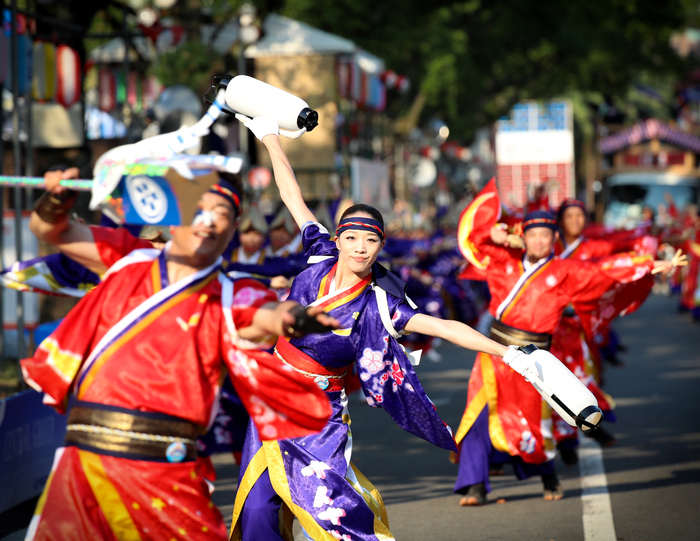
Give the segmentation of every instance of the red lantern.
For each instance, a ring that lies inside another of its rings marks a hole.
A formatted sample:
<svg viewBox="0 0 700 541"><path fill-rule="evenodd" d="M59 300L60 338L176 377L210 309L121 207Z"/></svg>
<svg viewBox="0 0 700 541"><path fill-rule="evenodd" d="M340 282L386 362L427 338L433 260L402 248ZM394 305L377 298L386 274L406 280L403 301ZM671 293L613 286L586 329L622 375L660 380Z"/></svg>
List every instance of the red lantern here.
<svg viewBox="0 0 700 541"><path fill-rule="evenodd" d="M364 70L360 70L360 96L358 101L358 105L364 105L368 102L370 88L369 88L370 76Z"/></svg>
<svg viewBox="0 0 700 541"><path fill-rule="evenodd" d="M403 93L407 92L410 87L410 81L407 77L401 76L399 76L396 85L397 90L401 93L403 94Z"/></svg>
<svg viewBox="0 0 700 541"><path fill-rule="evenodd" d="M388 90L392 89L396 86L398 79L398 75L392 70L388 70L381 73L381 78L385 85Z"/></svg>
<svg viewBox="0 0 700 541"><path fill-rule="evenodd" d="M349 98L350 94L350 64L348 59L339 59L337 63L337 70L338 92L342 98Z"/></svg>
<svg viewBox="0 0 700 541"><path fill-rule="evenodd" d="M98 93L99 95L99 108L106 112L110 112L116 107L116 80L113 71L103 66L99 73Z"/></svg>
<svg viewBox="0 0 700 541"><path fill-rule="evenodd" d="M65 45L60 45L57 50L56 54L57 76L57 82L56 101L67 108L78 102L80 100L82 89L82 83L80 59L77 51Z"/></svg>

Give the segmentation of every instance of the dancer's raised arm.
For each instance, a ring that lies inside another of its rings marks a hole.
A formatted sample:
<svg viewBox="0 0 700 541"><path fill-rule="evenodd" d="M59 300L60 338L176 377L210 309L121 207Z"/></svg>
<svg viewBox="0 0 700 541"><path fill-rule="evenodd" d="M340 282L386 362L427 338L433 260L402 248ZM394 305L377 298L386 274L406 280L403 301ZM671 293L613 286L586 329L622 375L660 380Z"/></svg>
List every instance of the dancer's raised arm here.
<svg viewBox="0 0 700 541"><path fill-rule="evenodd" d="M317 220L304 201L302 192L297 181L290 163L279 142L279 128L276 120L271 117L258 117L244 123L265 146L269 153L273 168L274 177L282 199L300 229L307 222Z"/></svg>

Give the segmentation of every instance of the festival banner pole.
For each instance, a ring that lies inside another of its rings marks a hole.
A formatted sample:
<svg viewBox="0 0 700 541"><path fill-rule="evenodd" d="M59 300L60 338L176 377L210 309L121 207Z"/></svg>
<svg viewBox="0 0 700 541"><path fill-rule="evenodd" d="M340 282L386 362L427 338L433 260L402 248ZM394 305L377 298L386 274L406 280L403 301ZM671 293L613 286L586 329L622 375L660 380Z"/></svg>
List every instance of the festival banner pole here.
<svg viewBox="0 0 700 541"><path fill-rule="evenodd" d="M16 175L12 176L4 175L0 175L0 186L4 186L16 188L45 188L45 182L43 177L33 177ZM93 180L81 179L73 179L69 180L61 180L60 185L76 191L90 191L93 183Z"/></svg>

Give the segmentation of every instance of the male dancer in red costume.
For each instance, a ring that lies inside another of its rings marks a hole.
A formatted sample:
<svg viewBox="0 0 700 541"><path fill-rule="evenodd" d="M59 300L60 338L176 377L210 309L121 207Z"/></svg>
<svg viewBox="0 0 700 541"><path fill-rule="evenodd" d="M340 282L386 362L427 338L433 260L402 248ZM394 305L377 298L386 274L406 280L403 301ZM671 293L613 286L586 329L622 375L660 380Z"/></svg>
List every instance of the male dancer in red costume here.
<svg viewBox="0 0 700 541"><path fill-rule="evenodd" d="M650 289L652 282L650 272L656 265L667 271L672 266L664 262L654 262L649 258L619 260L616 265L600 266L584 262L562 260L554 256L553 249L558 237L557 223L550 212L536 211L528 214L523 221L523 233L526 250L508 248L508 232L497 227L472 229L466 241L488 266L486 275L491 295L490 312L495 318L491 328L491 338L507 345L523 345L533 343L540 348L548 348L563 311L570 302L592 303L609 290L625 283L645 281ZM496 357L479 353L476 359L469 383L467 406L455 438L460 448L458 477L454 491L465 495L459 502L464 506L484 504L490 487L488 482L489 462L512 461L518 478L542 475L545 500L557 500L564 496L554 469L553 459L555 451L551 430L551 410L534 388ZM487 194L474 200L481 202L491 197L493 205L500 206L494 186L490 186L495 196ZM494 223L496 214L491 212Z"/></svg>
<svg viewBox="0 0 700 541"><path fill-rule="evenodd" d="M195 438L211 423L224 370L228 370L237 391L264 439L297 437L322 429L331 412L326 396L313 383L287 369L267 353L258 350L260 343L270 343L277 334L291 335L313 328L308 322L336 325L332 318L299 308L295 303L275 303L276 295L252 280L231 281L220 272L221 254L233 235L240 208L240 180L222 173L219 182L201 197L193 225L172 228L172 239L161 252L120 230L108 232L69 222L67 216L75 197L58 185L59 178L47 183L49 190L37 203L30 222L34 232L95 272L107 271L100 285L85 296L31 358L21 361L25 379L32 387L45 393L45 402L65 413L70 393L75 397L69 413L65 448L58 449L53 467L29 529L28 539L64 540L123 539L228 539L221 513L212 505L207 485L195 467Z"/></svg>

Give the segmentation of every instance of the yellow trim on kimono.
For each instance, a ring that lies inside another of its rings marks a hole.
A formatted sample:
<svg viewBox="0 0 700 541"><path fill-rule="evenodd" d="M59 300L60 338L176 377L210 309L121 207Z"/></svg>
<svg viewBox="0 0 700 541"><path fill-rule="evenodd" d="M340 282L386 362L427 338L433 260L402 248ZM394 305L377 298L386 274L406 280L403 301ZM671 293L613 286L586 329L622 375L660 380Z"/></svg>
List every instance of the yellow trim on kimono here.
<svg viewBox="0 0 700 541"><path fill-rule="evenodd" d="M96 359L79 388L78 395L78 400L82 398L102 366L126 343L151 324L164 313L184 301L197 292L208 285L213 279L218 278L218 273L212 273L212 274L193 286L174 296L134 325L110 346Z"/></svg>
<svg viewBox="0 0 700 541"><path fill-rule="evenodd" d="M479 195L465 211L464 215L460 220L458 228L458 239L463 254L468 261L480 270L486 270L490 260L489 256L485 256L480 260L477 255L479 251L470 237L474 229L474 221L477 212L484 203L497 195L495 192Z"/></svg>
<svg viewBox="0 0 700 541"><path fill-rule="evenodd" d="M496 379L491 355L480 352L482 377L483 386L487 389L489 412L489 432L493 447L500 451L512 454L507 438L499 417L497 396L498 396Z"/></svg>
<svg viewBox="0 0 700 541"><path fill-rule="evenodd" d="M543 447L546 452L554 451L556 447L552 434L552 407L542 398L541 407L541 419L540 424L543 437ZM545 426L547 430L545 431ZM544 434L549 434L548 436Z"/></svg>
<svg viewBox="0 0 700 541"><path fill-rule="evenodd" d="M368 282L367 284L346 296L328 305L324 308L324 312L328 313L329 312L352 301L358 297L366 291L372 285Z"/></svg>
<svg viewBox="0 0 700 541"><path fill-rule="evenodd" d="M486 388L482 385L476 395L469 403L463 415L455 436L455 441L459 447L459 445L470 429L488 402Z"/></svg>
<svg viewBox="0 0 700 541"><path fill-rule="evenodd" d="M264 448L260 448L256 453L249 463L242 478L239 483L234 504L232 523L229 540L231 541L241 541L241 531L239 519L247 496L250 491L267 468L267 460Z"/></svg>
<svg viewBox="0 0 700 541"><path fill-rule="evenodd" d="M56 470L52 470L49 475L46 483L39 499L36 507L34 512L34 516L40 516L42 513L44 508L54 475L55 471Z"/></svg>
<svg viewBox="0 0 700 541"><path fill-rule="evenodd" d="M160 266L160 258L157 258L152 262L151 273L153 289L153 294L159 292L162 288L162 280Z"/></svg>
<svg viewBox="0 0 700 541"><path fill-rule="evenodd" d="M47 363L54 368L57 373L66 381L72 381L80 368L82 361L82 356L65 350L61 350L57 342L53 338L49 337L43 341L40 347L48 352Z"/></svg>
<svg viewBox="0 0 700 541"><path fill-rule="evenodd" d="M141 541L140 535L127 509L118 492L107 476L100 456L83 450L77 450L83 470L98 503L115 537L123 541Z"/></svg>
<svg viewBox="0 0 700 541"><path fill-rule="evenodd" d="M351 461L350 468L354 475L354 479L346 477L351 483L356 491L362 496L365 502L375 516L374 525L374 531L379 539L394 539L389 529L389 525L388 516L384 502L379 492L374 486L359 470Z"/></svg>
<svg viewBox="0 0 700 541"><path fill-rule="evenodd" d="M634 255L629 257L632 264L631 266L635 265L639 265L653 260L652 255L644 255L638 256ZM609 261L602 265L602 270L607 270L613 268L615 268L618 263L618 259L614 259Z"/></svg>
<svg viewBox="0 0 700 541"><path fill-rule="evenodd" d="M296 517L301 525L308 534L318 541L337 541L337 539L319 525L313 517L303 508L295 504L292 500L289 484L285 470L283 457L277 441L267 441L262 443L266 453L271 482L275 491L287 505Z"/></svg>
<svg viewBox="0 0 700 541"><path fill-rule="evenodd" d="M324 292L331 273L329 271L322 279L320 283L317 298L318 299L322 298L324 296Z"/></svg>

